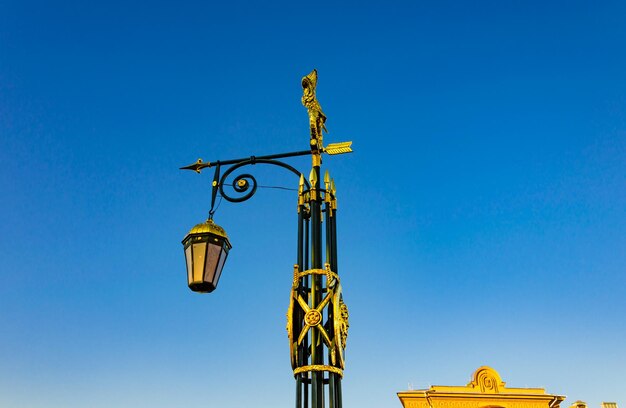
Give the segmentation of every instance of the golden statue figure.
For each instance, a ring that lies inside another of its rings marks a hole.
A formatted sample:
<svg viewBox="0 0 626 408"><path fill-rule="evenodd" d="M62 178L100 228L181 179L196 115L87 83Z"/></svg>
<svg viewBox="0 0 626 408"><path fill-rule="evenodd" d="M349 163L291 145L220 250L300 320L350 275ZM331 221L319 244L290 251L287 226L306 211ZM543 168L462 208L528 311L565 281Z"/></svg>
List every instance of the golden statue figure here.
<svg viewBox="0 0 626 408"><path fill-rule="evenodd" d="M311 144L317 151L321 151L323 147L322 143L323 137L322 131L328 132L325 126L326 117L319 103L316 98L317 70L315 69L309 74L302 78L302 85L303 89L302 104L307 108L310 122Z"/></svg>

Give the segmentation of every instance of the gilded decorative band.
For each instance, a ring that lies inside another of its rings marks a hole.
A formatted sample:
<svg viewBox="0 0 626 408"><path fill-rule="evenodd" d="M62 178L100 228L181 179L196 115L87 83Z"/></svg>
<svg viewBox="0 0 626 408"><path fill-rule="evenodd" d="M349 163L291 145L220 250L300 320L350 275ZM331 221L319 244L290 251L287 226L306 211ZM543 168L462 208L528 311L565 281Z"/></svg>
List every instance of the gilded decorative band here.
<svg viewBox="0 0 626 408"><path fill-rule="evenodd" d="M319 152L316 152L312 154L312 166L315 167L320 167L322 162L321 155ZM317 146L316 149L318 148Z"/></svg>
<svg viewBox="0 0 626 408"><path fill-rule="evenodd" d="M339 281L339 276L334 272L324 269L309 269L298 273L298 277L301 278L310 275L329 275L333 278L337 280L338 283Z"/></svg>
<svg viewBox="0 0 626 408"><path fill-rule="evenodd" d="M343 378L343 371L336 367L325 365L309 365L300 367L294 369L294 376L304 372L321 371L325 371L334 373L339 375Z"/></svg>

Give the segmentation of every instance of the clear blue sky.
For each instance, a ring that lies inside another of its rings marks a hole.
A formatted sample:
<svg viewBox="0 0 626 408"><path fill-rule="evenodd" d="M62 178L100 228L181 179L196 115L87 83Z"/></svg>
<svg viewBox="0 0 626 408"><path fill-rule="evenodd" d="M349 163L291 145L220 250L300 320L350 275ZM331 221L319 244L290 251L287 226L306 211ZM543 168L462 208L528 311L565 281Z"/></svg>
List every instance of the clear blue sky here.
<svg viewBox="0 0 626 408"><path fill-rule="evenodd" d="M199 175L177 169L198 159L215 160L308 148L308 118L300 102L300 78L316 67L319 72L318 97L328 117L326 142L353 140L354 154L324 159L339 188L339 264L351 320L344 385L345 407L399 408L395 392L437 384L465 384L477 366L492 365L510 386L546 387L548 392L586 401L596 408L603 399L626 405L626 6L625 2L377 2L102 2L0 1L0 408L151 407L290 407L295 396L284 323L295 253L295 197L293 192L263 189L245 204L222 203L215 218L228 232L234 246L217 291L207 296L188 291L181 238L208 214L211 173ZM276 170L258 167L255 174L262 185L296 187L297 180ZM309 160L291 161L308 173Z"/></svg>

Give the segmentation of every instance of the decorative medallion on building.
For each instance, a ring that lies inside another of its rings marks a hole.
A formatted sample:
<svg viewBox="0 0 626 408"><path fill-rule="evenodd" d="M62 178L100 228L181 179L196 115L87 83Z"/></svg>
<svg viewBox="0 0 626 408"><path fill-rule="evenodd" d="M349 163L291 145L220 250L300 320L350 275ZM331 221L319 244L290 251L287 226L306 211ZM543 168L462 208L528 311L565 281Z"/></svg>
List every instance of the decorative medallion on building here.
<svg viewBox="0 0 626 408"><path fill-rule="evenodd" d="M468 387L478 388L483 393L499 393L499 390L505 388L505 383L501 379L498 373L493 369L487 366L483 366L476 370L473 375L472 380L468 385Z"/></svg>

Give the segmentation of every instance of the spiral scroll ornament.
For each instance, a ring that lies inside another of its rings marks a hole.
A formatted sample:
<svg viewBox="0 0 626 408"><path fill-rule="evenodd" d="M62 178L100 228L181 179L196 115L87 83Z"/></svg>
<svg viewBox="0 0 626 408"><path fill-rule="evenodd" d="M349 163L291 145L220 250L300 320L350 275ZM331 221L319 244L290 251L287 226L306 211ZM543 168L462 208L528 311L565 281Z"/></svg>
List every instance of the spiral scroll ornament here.
<svg viewBox="0 0 626 408"><path fill-rule="evenodd" d="M219 184L220 188L220 193L222 197L231 202L242 202L247 200L255 194L257 189L257 182L253 175L246 173L238 176L232 181L231 185L236 193L243 194L238 197L233 197L224 192L225 179L230 173L230 171L224 174Z"/></svg>
<svg viewBox="0 0 626 408"><path fill-rule="evenodd" d="M254 175L247 173L241 174L235 177L232 182L227 182L228 177L236 170L244 166L259 164L267 164L285 168L300 178L301 173L291 166L285 163L275 160L251 157L233 165L220 177L218 182L220 195L228 201L237 203L245 201L249 199L256 193L258 185ZM224 187L226 185L231 186L237 194L242 194L239 196L233 196L226 193ZM307 181L305 186L310 187Z"/></svg>

